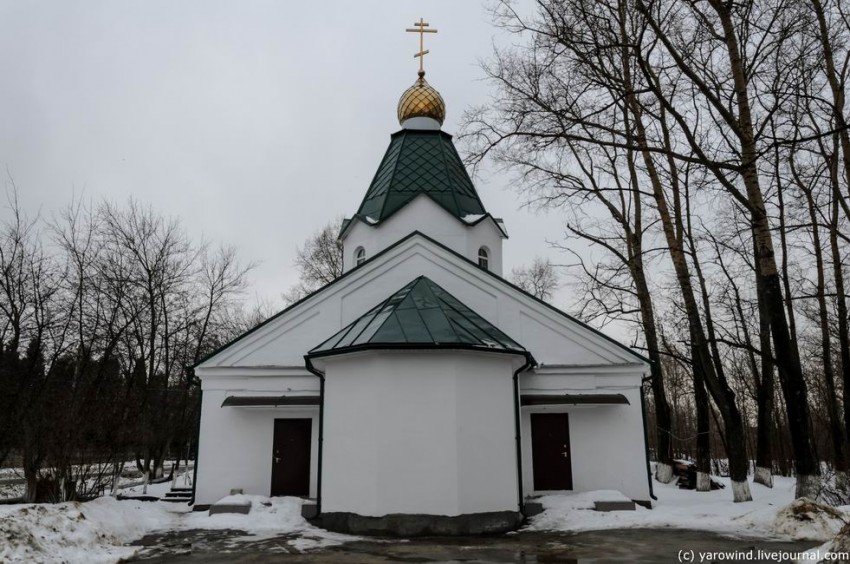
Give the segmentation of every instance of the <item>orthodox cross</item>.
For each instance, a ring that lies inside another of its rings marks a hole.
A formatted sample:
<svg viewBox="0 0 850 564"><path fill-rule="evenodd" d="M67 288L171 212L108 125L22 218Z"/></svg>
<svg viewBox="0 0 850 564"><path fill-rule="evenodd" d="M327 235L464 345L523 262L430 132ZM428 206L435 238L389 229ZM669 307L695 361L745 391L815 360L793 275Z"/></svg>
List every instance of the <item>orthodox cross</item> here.
<svg viewBox="0 0 850 564"><path fill-rule="evenodd" d="M413 24L416 28L407 28L406 31L420 34L419 42L420 42L419 52L414 55L414 58L420 58L420 67L419 72L420 76L424 76L424 55L428 54L430 50L424 50L424 33L437 33L438 30L434 29L428 29L429 23L425 22L423 18L420 18L420 21Z"/></svg>

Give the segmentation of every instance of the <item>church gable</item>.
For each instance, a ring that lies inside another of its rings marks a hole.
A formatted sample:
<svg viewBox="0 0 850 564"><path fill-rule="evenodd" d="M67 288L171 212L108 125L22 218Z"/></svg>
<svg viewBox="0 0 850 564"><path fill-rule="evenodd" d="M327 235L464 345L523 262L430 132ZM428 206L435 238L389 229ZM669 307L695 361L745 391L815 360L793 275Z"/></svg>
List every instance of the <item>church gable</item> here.
<svg viewBox="0 0 850 564"><path fill-rule="evenodd" d="M535 299L497 276L487 272L447 247L417 232L410 235L311 296L280 314L262 326L238 339L201 363L198 367L201 373L206 367L269 366L303 366L303 356L327 338L367 312L370 308L419 276L425 275L502 331L523 344L539 363L580 365L646 362L640 355L554 308Z"/></svg>

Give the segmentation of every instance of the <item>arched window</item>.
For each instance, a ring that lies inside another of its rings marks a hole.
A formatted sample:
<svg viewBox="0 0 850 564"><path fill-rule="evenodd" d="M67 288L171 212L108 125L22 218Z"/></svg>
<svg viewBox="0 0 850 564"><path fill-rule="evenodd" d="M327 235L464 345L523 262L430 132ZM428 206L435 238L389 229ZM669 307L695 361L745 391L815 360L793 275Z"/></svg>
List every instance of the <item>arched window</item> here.
<svg viewBox="0 0 850 564"><path fill-rule="evenodd" d="M358 247L355 252L355 266L358 266L362 264L366 261L366 253L364 247Z"/></svg>
<svg viewBox="0 0 850 564"><path fill-rule="evenodd" d="M489 253L486 247L481 247L478 252L478 265L485 270L489 270Z"/></svg>

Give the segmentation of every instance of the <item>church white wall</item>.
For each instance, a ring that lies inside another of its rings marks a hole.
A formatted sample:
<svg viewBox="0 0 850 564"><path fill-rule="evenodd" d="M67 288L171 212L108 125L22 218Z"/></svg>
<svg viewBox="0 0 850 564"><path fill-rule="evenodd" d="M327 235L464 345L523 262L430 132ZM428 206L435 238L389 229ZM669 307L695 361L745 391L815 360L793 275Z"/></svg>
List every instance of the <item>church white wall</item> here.
<svg viewBox="0 0 850 564"><path fill-rule="evenodd" d="M629 405L563 406L545 406L523 407L521 413L521 425L523 469L523 491L526 496L534 492L530 417L531 413L552 412L569 414L569 426L573 484L573 491L589 491L603 489L618 490L632 499L646 501L650 500L646 461L645 440L641 408L640 389L641 373L636 372L593 376L587 368L584 374L520 374L520 393L615 393L624 395L629 401Z"/></svg>
<svg viewBox="0 0 850 564"><path fill-rule="evenodd" d="M344 272L356 267L356 250L361 247L365 249L367 258L371 257L400 240L414 231L419 231L452 249L477 264L479 250L482 246L488 249L490 256L489 270L502 276L502 235L492 221L485 219L472 227L459 220L425 195L420 195L379 225L373 227L356 220L343 241Z"/></svg>
<svg viewBox="0 0 850 564"><path fill-rule="evenodd" d="M368 516L402 513L444 515L517 510L515 445L511 385L514 358L489 354L458 352L418 353L407 351L365 353L327 359L326 366L322 511L327 512L351 512Z"/></svg>
<svg viewBox="0 0 850 564"><path fill-rule="evenodd" d="M211 504L230 493L231 489L240 488L247 494L269 496L271 480L274 420L278 418L312 418L310 497L316 497L318 458L318 424L319 410L317 406L272 408L220 407L226 397L233 395L277 395L292 394L292 390L301 390L297 395L318 395L319 379L313 375L297 377L247 377L230 376L223 378L208 377L202 380L203 393L196 490L196 504Z"/></svg>

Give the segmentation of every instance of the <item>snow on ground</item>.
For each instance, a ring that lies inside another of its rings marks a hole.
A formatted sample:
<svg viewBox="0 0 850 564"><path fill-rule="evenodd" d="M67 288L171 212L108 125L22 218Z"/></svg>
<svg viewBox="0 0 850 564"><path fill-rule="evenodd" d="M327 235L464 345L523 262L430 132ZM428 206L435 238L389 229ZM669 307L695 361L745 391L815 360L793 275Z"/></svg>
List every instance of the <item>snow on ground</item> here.
<svg viewBox="0 0 850 564"><path fill-rule="evenodd" d="M145 502L104 497L85 503L0 505L0 562L49 562L88 563L114 562L133 555L139 548L123 545L155 531L199 529L233 529L247 532L243 540L254 540L292 534L288 544L301 551L339 544L356 538L317 529L301 517L301 498L268 498L260 496L245 496L252 501L250 514L218 514L211 516L206 512L193 512L186 505L163 502Z"/></svg>
<svg viewBox="0 0 850 564"><path fill-rule="evenodd" d="M179 513L189 510L186 506L176 507L172 504L131 501L119 501L111 497L102 497L87 503L72 502L57 504L28 504L0 506L0 562L113 562L132 555L136 548L121 546L154 530L171 527Z"/></svg>
<svg viewBox="0 0 850 564"><path fill-rule="evenodd" d="M223 499L218 503L236 503L251 502L251 509L248 514L222 513L211 515L206 512L197 512L186 515L181 524L182 529L225 529L244 530L256 539L275 537L285 533L296 534L300 537L288 542L300 551L321 547L336 545L356 539L356 537L334 533L310 525L301 515L302 499L292 497L277 497L271 498L253 495L233 495Z"/></svg>
<svg viewBox="0 0 850 564"><path fill-rule="evenodd" d="M652 483L657 499L652 510L639 507L634 511L599 512L593 510L594 501L624 499L619 492L606 491L544 496L539 499L546 511L531 519L526 530L576 531L632 528L674 528L699 530L746 537L760 537L793 540L830 540L846 521L850 521L850 506L842 507L832 515L814 511L805 512L797 519L793 510L786 508L794 499L795 482L793 478L775 477L773 489L751 483L753 502L733 503L729 478L714 478L726 484L726 489L704 492L680 489L674 484Z"/></svg>

